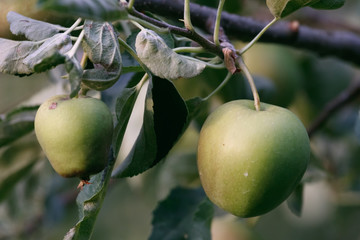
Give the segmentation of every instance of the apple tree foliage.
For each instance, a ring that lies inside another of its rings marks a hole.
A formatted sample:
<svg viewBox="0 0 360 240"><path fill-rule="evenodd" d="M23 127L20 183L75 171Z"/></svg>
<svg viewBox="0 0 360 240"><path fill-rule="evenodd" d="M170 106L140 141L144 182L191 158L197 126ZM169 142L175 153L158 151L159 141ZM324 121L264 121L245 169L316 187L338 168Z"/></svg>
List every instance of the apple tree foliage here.
<svg viewBox="0 0 360 240"><path fill-rule="evenodd" d="M12 11L7 13L7 20L14 35L23 36L22 40L0 38L0 73L23 77L24 82L29 75L53 72L65 79L67 94L74 98L80 91L98 93L112 110L115 122L112 143L112 154L105 169L91 178L90 183L76 197L79 213L78 221L64 235L64 239L89 239L96 229L96 219L101 209L112 180L128 178L143 174L148 170L167 160L168 154L190 126L198 130L214 104L240 98L253 98L255 84L261 100L292 108L301 113L303 102L295 103L295 93L306 94L312 110L303 120L316 119L308 129L309 136L337 110L354 98L359 91L359 83L347 89L350 84L348 66L335 64L329 59L325 66L317 64L315 55L306 56L295 71L285 59L281 78L271 81L255 71L252 77L249 73L246 64L254 66L261 65L262 58L260 54L255 63L247 62L246 53L256 49L258 41L272 41L277 44L276 37L268 40L272 32L289 26L293 34L311 34L307 28L302 29L296 21L286 24L287 18L307 6L317 11L341 8L346 0L266 0L259 5L267 6L267 11L273 20L254 33L249 30L246 36L239 36L247 39L248 44L240 43L220 22L225 0L208 2L218 8L207 8L214 18L210 24L198 24L188 10L199 10L198 5L190 5L189 1L174 1L174 5L179 5L183 8L181 21L151 7L161 1L123 0L38 0L38 7L46 11L51 11L72 20L72 24L64 26L60 22L52 23L33 19ZM207 198L200 185L192 188L181 186L175 188L161 201L153 212L152 229L149 239L210 239L211 224L216 208ZM23 105L0 115L0 201L5 202L12 194L18 183L42 166L38 162L44 158L38 145L29 142L20 146L16 144L34 130L34 117L39 105ZM319 172L336 175L321 162L321 153L314 151L311 163L301 185L296 189L287 202L292 212L300 216L303 196L303 185L322 176ZM135 111L140 111L141 124L138 134L123 161L118 160L126 138L126 133ZM345 118L337 117L325 127L329 135L336 136L349 125ZM352 134L360 139L360 115L352 111ZM298 46L296 42L284 43L286 36L280 35L278 43L313 50L305 44ZM332 54L340 58L348 59L339 51ZM148 11L138 11L137 8L146 8L146 2L150 2ZM292 81L282 79L298 79L300 74L304 80ZM143 103L140 110L135 108L138 101ZM326 50L319 49L319 54L326 55ZM326 89L327 84L338 87ZM276 76L280 73L271 73L268 77ZM269 60L264 64L273 67ZM231 0L227 4L239 4ZM53 69L61 69L61 75ZM225 10L231 9L225 3ZM344 90L343 94L338 96L340 90ZM285 101L281 95L287 94ZM338 125L346 125L342 130Z"/></svg>

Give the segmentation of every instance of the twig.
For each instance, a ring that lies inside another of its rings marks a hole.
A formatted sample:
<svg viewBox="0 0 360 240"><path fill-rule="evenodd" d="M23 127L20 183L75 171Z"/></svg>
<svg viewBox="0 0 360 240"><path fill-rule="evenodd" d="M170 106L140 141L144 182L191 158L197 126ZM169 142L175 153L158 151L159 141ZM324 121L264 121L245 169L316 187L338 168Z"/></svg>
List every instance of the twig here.
<svg viewBox="0 0 360 240"><path fill-rule="evenodd" d="M147 21L156 26L164 28L168 28L171 33L177 34L188 38L196 42L204 48L213 53L219 56L222 56L222 52L221 47L217 46L212 42L197 33L198 32L188 30L188 29L175 26L158 20L150 17L140 12L139 12L133 8L129 11L132 15L136 17ZM137 2L136 0L135 5L135 7Z"/></svg>
<svg viewBox="0 0 360 240"><path fill-rule="evenodd" d="M300 49L308 50L323 56L332 56L360 65L360 37L348 31L327 31L299 25L295 30L290 22L283 21L279 21L276 25L267 30L259 41L264 42L274 43L291 46ZM264 28L265 24L254 20L250 18L223 12L221 22L224 29L228 36L244 41L250 41ZM147 11L169 18L176 20L182 18L183 14L183 2L172 0L137 0L134 5L138 10ZM191 18L194 25L203 29L207 29L207 20L210 17L216 18L216 9L202 6L195 4L191 4Z"/></svg>
<svg viewBox="0 0 360 240"><path fill-rule="evenodd" d="M330 102L327 104L323 110L313 122L307 130L309 137L311 137L316 131L320 129L323 125L334 113L345 105L352 101L355 98L360 95L360 81L357 81L353 84L352 84L335 98Z"/></svg>

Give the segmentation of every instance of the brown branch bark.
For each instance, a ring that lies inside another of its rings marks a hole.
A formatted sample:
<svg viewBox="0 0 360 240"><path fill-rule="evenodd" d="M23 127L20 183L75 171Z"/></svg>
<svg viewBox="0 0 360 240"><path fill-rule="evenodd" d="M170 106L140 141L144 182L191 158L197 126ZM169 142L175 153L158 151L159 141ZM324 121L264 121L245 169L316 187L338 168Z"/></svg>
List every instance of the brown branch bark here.
<svg viewBox="0 0 360 240"><path fill-rule="evenodd" d="M321 56L333 56L360 66L360 37L352 32L346 31L328 31L299 25L295 30L290 22L282 21L273 26L261 37L260 41L263 42L280 44L293 47L298 49L310 51ZM249 18L224 12L222 15L222 26L228 37L239 39L243 41L249 41L264 27L266 23L262 23ZM176 20L183 18L183 1L171 0L138 0L134 2L137 10L144 11L149 11L155 14ZM193 24L198 27L207 30L207 26L209 19L216 17L216 9L211 8L195 4L191 4L191 15Z"/></svg>

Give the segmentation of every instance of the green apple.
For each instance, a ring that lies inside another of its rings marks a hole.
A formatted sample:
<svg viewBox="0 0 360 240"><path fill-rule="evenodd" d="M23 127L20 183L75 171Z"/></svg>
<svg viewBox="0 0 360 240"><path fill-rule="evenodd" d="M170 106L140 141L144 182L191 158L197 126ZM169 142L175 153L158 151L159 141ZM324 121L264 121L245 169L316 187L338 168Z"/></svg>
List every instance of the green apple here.
<svg viewBox="0 0 360 240"><path fill-rule="evenodd" d="M310 156L310 145L307 132L300 120L291 112L284 108L264 103L261 103L261 110L256 112L253 101L247 100L236 100L225 104L219 107L207 118L200 132L198 147L198 168L202 185L209 199L221 208L239 217L252 217L266 213L281 204L292 192L299 183L306 169Z"/></svg>
<svg viewBox="0 0 360 240"><path fill-rule="evenodd" d="M63 95L59 95L51 98L42 104L38 110L35 119L35 133L40 144L55 171L60 175L64 177L78 177L84 180L88 180L90 175L100 172L106 165L110 147L112 140L113 125L112 114L106 105L101 101L97 99L88 97L69 98L69 96Z"/></svg>

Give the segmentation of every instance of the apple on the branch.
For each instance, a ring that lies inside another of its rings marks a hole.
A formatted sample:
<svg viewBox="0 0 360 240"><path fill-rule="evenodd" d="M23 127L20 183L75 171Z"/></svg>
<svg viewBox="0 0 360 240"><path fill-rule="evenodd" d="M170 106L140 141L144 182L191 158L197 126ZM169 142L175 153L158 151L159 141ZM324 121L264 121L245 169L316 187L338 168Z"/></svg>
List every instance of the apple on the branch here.
<svg viewBox="0 0 360 240"><path fill-rule="evenodd" d="M82 96L72 99L65 95L59 95L51 98L42 104L38 110L35 119L35 132L38 140L41 146L55 171L60 175L64 177L78 177L86 182L91 174L95 174L103 170L106 165L112 139L113 125L112 114L106 105L98 99Z"/></svg>
<svg viewBox="0 0 360 240"><path fill-rule="evenodd" d="M305 128L300 120L290 111L284 108L268 104L262 103L259 111L255 110L254 102L249 100L237 100L225 104L217 108L206 120L200 133L198 149L198 165L200 177L203 187L209 199L221 208L237 216L244 217L251 217L261 215L275 208L285 200L299 183L306 169L310 156L310 147L309 138Z"/></svg>

